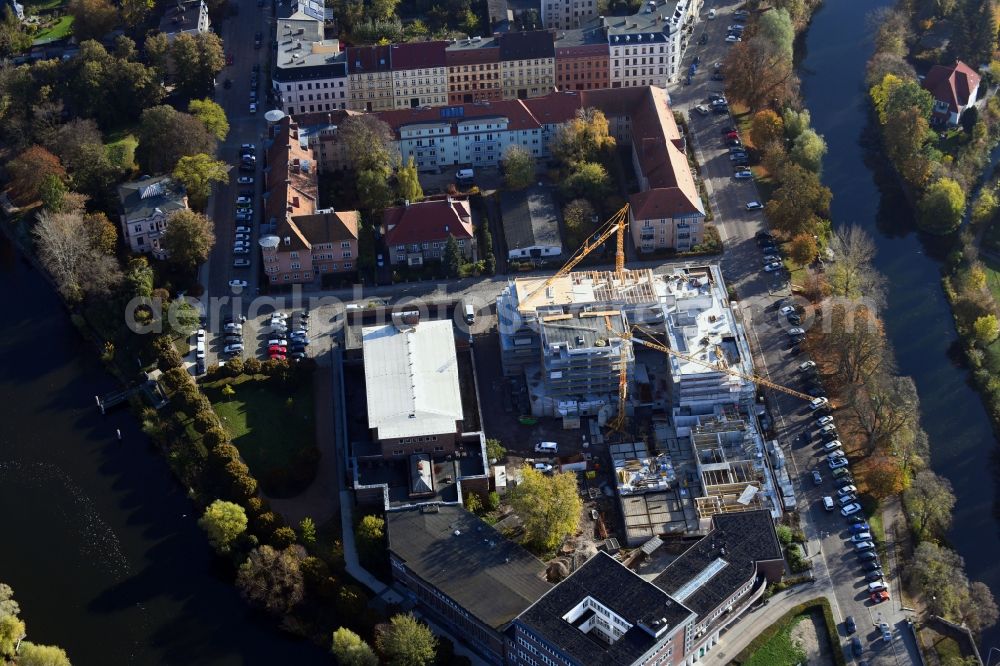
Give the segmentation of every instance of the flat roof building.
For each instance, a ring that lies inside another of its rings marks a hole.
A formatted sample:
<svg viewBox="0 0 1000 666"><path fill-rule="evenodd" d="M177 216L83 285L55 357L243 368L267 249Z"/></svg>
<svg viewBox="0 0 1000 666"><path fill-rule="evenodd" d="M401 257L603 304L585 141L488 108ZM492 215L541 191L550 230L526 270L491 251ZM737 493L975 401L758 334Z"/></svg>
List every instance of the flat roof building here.
<svg viewBox="0 0 1000 666"><path fill-rule="evenodd" d="M532 186L520 191L505 191L501 193L501 207L503 223L503 229L508 251L508 258L512 260L559 256L563 250L559 227L557 208L550 192L543 187Z"/></svg>
<svg viewBox="0 0 1000 666"><path fill-rule="evenodd" d="M415 453L447 454L454 451L463 418L454 335L451 320L420 321L416 312L395 315L392 324L363 328L362 335L368 422L374 440L380 444L383 456L396 458Z"/></svg>

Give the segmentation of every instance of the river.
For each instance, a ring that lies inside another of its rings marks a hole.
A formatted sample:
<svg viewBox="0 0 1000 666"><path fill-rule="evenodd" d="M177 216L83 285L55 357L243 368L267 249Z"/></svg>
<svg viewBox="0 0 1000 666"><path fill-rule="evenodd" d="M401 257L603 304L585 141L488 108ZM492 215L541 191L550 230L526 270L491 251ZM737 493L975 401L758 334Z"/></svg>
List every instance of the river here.
<svg viewBox="0 0 1000 666"><path fill-rule="evenodd" d="M835 226L857 223L872 232L877 244L876 267L886 276L889 287L887 307L883 314L888 336L894 346L901 374L913 376L923 408L922 424L930 439L932 468L952 482L957 499L949 542L965 559L968 577L985 582L1000 600L1000 536L995 511L997 492L996 444L987 415L978 394L967 384L967 371L953 363L949 351L957 337L948 303L940 286L940 264L913 228L912 213L890 185L880 190L867 160L862 131L867 121L867 102L864 78L866 62L873 50L866 24L867 11L894 4L889 0L827 0L815 16L805 40L805 55L800 67L804 103L811 112L813 127L825 137L829 150L825 158L823 179L833 192L832 215ZM989 647L1000 646L1000 628L995 627L983 635L984 657Z"/></svg>
<svg viewBox="0 0 1000 666"><path fill-rule="evenodd" d="M160 455L146 441L134 419L123 409L102 417L94 405L94 395L116 389L115 381L103 371L94 350L83 343L49 285L18 256L6 238L0 235L0 290L5 306L0 322L0 506L3 516L0 579L13 587L32 641L64 646L75 666L100 666L172 664L329 664L328 652L277 632L269 621L258 617L240 600L234 586L212 571L215 561L192 514L193 508ZM117 442L114 430L121 428L125 441Z"/></svg>

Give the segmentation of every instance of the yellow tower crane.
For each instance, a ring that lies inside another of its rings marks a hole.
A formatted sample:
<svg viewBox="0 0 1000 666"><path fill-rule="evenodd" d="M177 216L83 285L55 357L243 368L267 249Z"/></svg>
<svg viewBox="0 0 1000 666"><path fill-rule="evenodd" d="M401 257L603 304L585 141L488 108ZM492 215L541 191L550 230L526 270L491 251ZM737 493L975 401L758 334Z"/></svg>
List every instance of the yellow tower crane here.
<svg viewBox="0 0 1000 666"><path fill-rule="evenodd" d="M546 289L552 285L555 281L565 276L596 248L609 239L612 234L617 234L616 245L615 272L619 276L624 270L624 232L628 222L628 203L611 217L593 234L582 245L558 271L525 296L518 305L519 309L523 311L530 309L533 299L539 294L544 294Z"/></svg>

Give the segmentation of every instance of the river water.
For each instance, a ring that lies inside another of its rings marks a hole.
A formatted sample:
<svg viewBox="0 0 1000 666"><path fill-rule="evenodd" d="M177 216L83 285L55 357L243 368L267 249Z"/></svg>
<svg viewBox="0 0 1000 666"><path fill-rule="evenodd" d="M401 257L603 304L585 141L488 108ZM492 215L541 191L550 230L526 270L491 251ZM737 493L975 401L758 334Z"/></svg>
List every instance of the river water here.
<svg viewBox="0 0 1000 666"><path fill-rule="evenodd" d="M0 236L0 290L4 305L0 325L0 512L3 516L0 556L0 579L13 587L32 641L64 646L75 666L100 666L172 664L330 664L327 652L279 633L245 606L231 584L213 572L214 559L192 515L192 507L159 454L151 448L126 409L102 417L94 405L94 394L115 390L117 384L101 369L94 350L82 342L53 291L16 253L4 236ZM114 430L121 428L125 441L117 442Z"/></svg>
<svg viewBox="0 0 1000 666"><path fill-rule="evenodd" d="M914 377L923 409L922 424L930 438L932 469L951 480L957 498L953 527L948 536L952 546L965 558L969 579L984 581L1000 600L1000 529L996 516L997 485L996 444L988 417L977 393L967 383L967 371L953 364L949 350L958 337L940 283L940 263L913 228L912 213L889 183L881 191L866 161L867 147L861 133L867 122L867 102L864 78L866 62L873 50L866 24L866 12L893 4L890 0L826 0L808 29L800 72L804 102L811 112L814 129L825 136L829 151L824 161L824 182L833 190L832 214L835 226L857 223L870 231L878 246L876 265L889 281L888 305L883 315L888 335L894 345L901 373ZM984 647L1000 646L1000 629L994 628L983 635Z"/></svg>

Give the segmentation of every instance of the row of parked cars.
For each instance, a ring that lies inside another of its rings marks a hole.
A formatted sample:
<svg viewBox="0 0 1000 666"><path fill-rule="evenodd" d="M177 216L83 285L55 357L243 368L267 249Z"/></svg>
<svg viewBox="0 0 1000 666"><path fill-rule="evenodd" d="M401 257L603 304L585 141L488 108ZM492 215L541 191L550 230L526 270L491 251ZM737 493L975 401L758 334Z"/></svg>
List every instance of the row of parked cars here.
<svg viewBox="0 0 1000 666"><path fill-rule="evenodd" d="M273 312L267 322L268 334L265 346L268 358L281 360L289 358L297 360L307 357L307 348L311 341L308 334L309 316L308 310L304 310L297 315L297 324L295 329L290 330L290 318L282 312Z"/></svg>
<svg viewBox="0 0 1000 666"><path fill-rule="evenodd" d="M254 190L241 190L236 197L235 232L233 246L234 261L233 266L237 268L245 268L251 266L249 257L252 238L252 228L254 216L253 202L254 198ZM254 144L247 143L240 146L240 161L239 168L241 172L256 172L256 148ZM242 175L237 178L240 185L252 185L255 177L248 175Z"/></svg>

